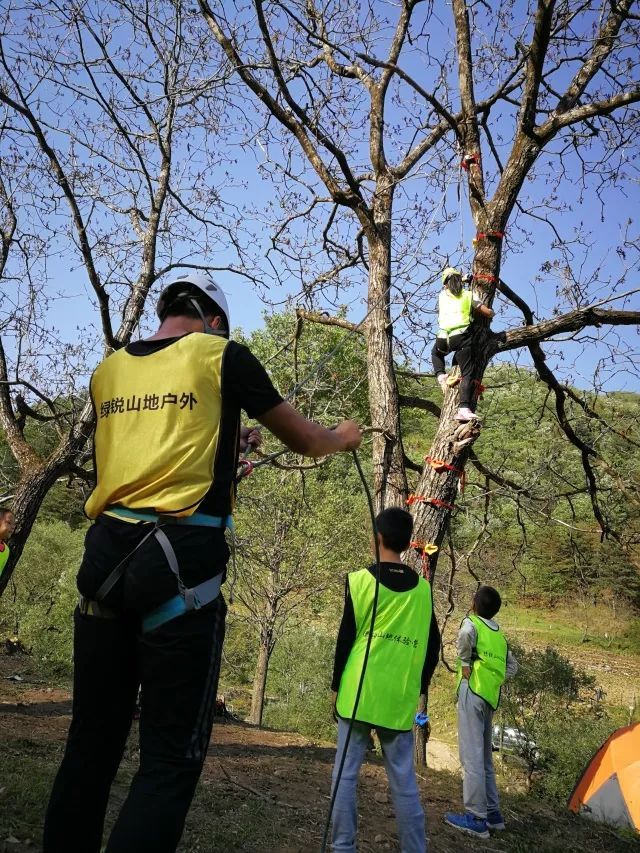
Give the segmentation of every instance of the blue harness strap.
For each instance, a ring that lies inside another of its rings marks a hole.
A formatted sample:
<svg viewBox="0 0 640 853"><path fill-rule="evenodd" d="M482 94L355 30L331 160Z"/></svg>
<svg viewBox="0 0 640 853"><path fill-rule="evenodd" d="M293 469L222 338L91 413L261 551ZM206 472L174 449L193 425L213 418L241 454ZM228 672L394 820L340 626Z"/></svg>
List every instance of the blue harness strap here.
<svg viewBox="0 0 640 853"><path fill-rule="evenodd" d="M107 507L105 511L107 514L139 521L185 526L200 526L218 528L232 527L233 521L231 516L213 516L202 513L194 513L189 516L179 517L154 513L149 511L142 511L134 510L124 507L112 505Z"/></svg>
<svg viewBox="0 0 640 853"><path fill-rule="evenodd" d="M182 581L175 551L170 541L162 529L164 525L199 526L218 528L233 527L232 516L210 516L199 512L187 517L166 516L150 512L141 512L118 506L109 506L106 511L112 515L153 524L152 529L138 544L115 568L103 583L96 594L96 602L102 600L124 574L126 563L139 547L153 535L162 549L168 564L177 581L179 593L143 617L142 622L142 629L144 633L154 630L163 624L188 612L199 609L213 602L219 595L223 577L222 573L192 588L187 588Z"/></svg>
<svg viewBox="0 0 640 853"><path fill-rule="evenodd" d="M215 577L202 583L191 589L186 591L193 594L193 606L188 608L186 598L180 593L167 601L143 617L142 624L142 629L144 633L154 630L169 621L190 611L199 609L215 600L219 595L222 582L222 573Z"/></svg>

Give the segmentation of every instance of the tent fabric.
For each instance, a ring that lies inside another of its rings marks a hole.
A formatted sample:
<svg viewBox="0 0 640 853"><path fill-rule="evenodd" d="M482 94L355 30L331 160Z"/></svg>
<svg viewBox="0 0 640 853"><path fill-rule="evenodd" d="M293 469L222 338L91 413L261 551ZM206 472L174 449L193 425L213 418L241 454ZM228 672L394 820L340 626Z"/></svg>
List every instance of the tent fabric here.
<svg viewBox="0 0 640 853"><path fill-rule="evenodd" d="M575 812L618 827L628 827L640 832L640 722L619 729L610 736L593 757L583 772L569 800L569 808Z"/></svg>

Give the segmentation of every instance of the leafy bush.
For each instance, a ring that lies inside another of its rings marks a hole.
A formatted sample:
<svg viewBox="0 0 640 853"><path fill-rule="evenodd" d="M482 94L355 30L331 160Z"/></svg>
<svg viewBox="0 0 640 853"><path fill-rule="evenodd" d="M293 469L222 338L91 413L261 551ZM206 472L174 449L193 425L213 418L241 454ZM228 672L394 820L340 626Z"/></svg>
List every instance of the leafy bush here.
<svg viewBox="0 0 640 853"><path fill-rule="evenodd" d="M600 701L601 691L597 690L594 678L576 667L570 660L550 646L544 650L526 651L513 643L511 649L521 666L514 680L505 683L503 694L503 720L518 729L532 746L521 755L527 763L531 787L539 795L555 803L566 802L582 770L600 745L623 721L616 718L610 709L606 711Z"/></svg>
<svg viewBox="0 0 640 853"><path fill-rule="evenodd" d="M12 579L15 592L9 587L0 600L0 631L5 635L15 636L39 659L59 671L67 672L71 670L73 628L72 615L77 599L75 579L83 551L84 530L73 529L61 521L36 523L25 547L24 552Z"/></svg>

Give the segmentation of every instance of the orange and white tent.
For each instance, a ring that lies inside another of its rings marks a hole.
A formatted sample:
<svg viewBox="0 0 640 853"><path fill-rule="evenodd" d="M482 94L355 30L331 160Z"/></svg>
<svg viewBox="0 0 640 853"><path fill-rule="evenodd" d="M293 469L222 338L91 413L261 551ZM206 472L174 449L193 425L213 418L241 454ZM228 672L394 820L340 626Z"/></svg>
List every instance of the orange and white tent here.
<svg viewBox="0 0 640 853"><path fill-rule="evenodd" d="M640 722L616 730L601 747L586 767L569 800L569 809L583 816L618 827L627 827L640 832Z"/></svg>

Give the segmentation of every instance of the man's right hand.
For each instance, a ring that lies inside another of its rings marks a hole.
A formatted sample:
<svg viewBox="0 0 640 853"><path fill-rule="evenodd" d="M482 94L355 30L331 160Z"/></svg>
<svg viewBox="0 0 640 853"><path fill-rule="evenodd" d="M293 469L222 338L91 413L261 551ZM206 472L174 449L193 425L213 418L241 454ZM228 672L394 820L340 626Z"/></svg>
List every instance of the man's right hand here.
<svg viewBox="0 0 640 853"><path fill-rule="evenodd" d="M334 431L344 442L344 450L349 451L358 449L362 440L362 435L359 426L354 420L347 420L337 425Z"/></svg>

